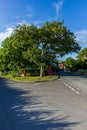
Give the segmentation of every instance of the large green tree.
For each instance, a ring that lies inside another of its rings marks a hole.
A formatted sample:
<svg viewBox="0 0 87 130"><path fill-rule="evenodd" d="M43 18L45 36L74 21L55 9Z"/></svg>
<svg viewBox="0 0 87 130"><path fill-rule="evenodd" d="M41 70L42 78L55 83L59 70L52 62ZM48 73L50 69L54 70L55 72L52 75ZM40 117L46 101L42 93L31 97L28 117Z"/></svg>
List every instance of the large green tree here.
<svg viewBox="0 0 87 130"><path fill-rule="evenodd" d="M45 57L48 61L52 61L51 62L55 60L57 56L60 57L58 56L63 56L68 53L73 52L77 52L81 49L80 48L77 42L76 41L74 34L75 33L73 33L64 26L63 27L63 22L50 22L52 23L46 22L45 25L39 28L40 41L39 45L41 50L41 54L42 58L45 59ZM42 72L44 65L45 64L42 64L41 67L41 75L42 77ZM43 63L44 62L44 61L43 59Z"/></svg>
<svg viewBox="0 0 87 130"><path fill-rule="evenodd" d="M43 72L44 67L48 64L55 61L58 55L59 56L63 56L68 53L73 52L77 52L81 49L76 41L74 34L63 25L63 22L46 22L43 26L39 27L37 27L33 25L21 25L17 26L17 27L9 38L5 39L2 44L2 49L4 53L4 57L5 61L7 58L8 60L4 62L7 62L8 67L13 69L16 66L21 66L19 67L25 66L26 63L32 63L32 62L36 64L41 68L40 74L41 78L43 75L42 70Z"/></svg>
<svg viewBox="0 0 87 130"><path fill-rule="evenodd" d="M38 45L37 28L35 26L31 25L30 26L28 25L22 25L20 26L21 25L17 26L17 27L9 38L5 39L2 44L2 48L4 53L4 57L7 59L8 59L9 64L8 62L7 66L8 64L8 68L12 69L18 67L16 68L21 67L26 67L26 63L28 62L29 64L29 61L32 61L32 57L31 55L33 51L34 53L34 47L36 48ZM25 57L26 52L28 55ZM30 55L28 54L30 53ZM29 55L29 58L28 56Z"/></svg>

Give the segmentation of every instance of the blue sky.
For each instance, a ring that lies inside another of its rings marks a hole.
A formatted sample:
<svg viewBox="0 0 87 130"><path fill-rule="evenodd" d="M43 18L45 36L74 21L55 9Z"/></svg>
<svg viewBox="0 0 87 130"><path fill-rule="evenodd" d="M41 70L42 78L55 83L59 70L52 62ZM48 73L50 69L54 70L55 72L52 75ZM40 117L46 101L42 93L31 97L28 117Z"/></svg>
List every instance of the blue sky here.
<svg viewBox="0 0 87 130"><path fill-rule="evenodd" d="M29 24L33 24L37 26L40 26L44 24L44 22L49 21L47 22L56 21L60 21L64 20L64 25L73 32L74 32L77 41L83 49L83 48L87 47L87 0L0 0L0 44L6 37L10 36L13 30L18 24L22 24L24 23ZM73 54L73 57L75 57L75 54Z"/></svg>

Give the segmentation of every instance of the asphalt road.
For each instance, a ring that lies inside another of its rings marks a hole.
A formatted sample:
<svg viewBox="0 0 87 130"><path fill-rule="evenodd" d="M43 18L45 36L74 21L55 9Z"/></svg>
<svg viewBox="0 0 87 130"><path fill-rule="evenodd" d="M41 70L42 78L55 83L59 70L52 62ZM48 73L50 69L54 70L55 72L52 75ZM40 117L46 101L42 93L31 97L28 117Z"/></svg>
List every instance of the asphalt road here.
<svg viewBox="0 0 87 130"><path fill-rule="evenodd" d="M23 83L7 80L1 78L0 81L0 130L87 130L87 95L83 93L78 94L76 92L69 88L67 84L60 79L60 80L41 82L27 83Z"/></svg>
<svg viewBox="0 0 87 130"><path fill-rule="evenodd" d="M78 93L82 93L87 94L87 76L83 76L73 73L69 72L65 72L61 71L59 74L60 76L63 80L64 81L66 82L64 83L68 83L68 84L71 88L72 89Z"/></svg>

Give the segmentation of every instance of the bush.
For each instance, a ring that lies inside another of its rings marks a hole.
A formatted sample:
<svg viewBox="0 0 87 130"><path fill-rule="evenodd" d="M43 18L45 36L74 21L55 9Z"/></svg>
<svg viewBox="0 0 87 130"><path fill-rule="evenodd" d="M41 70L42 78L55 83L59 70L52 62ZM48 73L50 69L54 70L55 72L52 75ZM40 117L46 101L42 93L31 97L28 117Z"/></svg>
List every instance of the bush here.
<svg viewBox="0 0 87 130"><path fill-rule="evenodd" d="M26 68L26 71L29 73L40 73L40 69L38 68Z"/></svg>
<svg viewBox="0 0 87 130"><path fill-rule="evenodd" d="M40 74L40 69L38 68L26 68L26 72L27 76L32 75L32 76L35 75L35 76ZM24 73L24 69L19 70L23 73L22 74Z"/></svg>
<svg viewBox="0 0 87 130"><path fill-rule="evenodd" d="M10 75L8 76L15 77L20 75L15 71L11 71L7 74Z"/></svg>
<svg viewBox="0 0 87 130"><path fill-rule="evenodd" d="M0 70L0 76L4 75L3 74L2 70L1 72Z"/></svg>

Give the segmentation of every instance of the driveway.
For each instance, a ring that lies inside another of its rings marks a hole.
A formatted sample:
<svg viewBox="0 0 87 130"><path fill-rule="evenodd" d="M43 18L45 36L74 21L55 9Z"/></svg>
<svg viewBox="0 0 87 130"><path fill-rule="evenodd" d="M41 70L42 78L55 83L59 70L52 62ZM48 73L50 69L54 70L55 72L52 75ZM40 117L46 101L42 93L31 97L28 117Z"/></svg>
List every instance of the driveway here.
<svg viewBox="0 0 87 130"><path fill-rule="evenodd" d="M68 87L60 80L42 82L24 83L7 80L6 80L2 78L0 80L0 130L87 130L87 97L84 93L78 94L77 94Z"/></svg>

